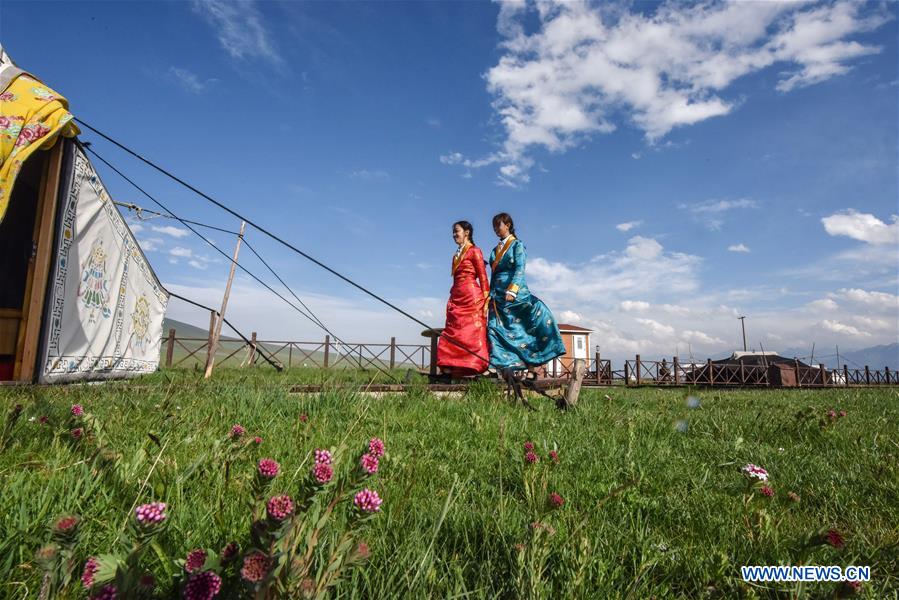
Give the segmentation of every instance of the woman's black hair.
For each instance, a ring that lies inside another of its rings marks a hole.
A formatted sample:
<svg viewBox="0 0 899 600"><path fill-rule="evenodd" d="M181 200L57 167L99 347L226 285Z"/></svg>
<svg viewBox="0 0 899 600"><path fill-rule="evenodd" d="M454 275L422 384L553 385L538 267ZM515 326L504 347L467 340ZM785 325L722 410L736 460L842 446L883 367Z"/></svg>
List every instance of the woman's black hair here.
<svg viewBox="0 0 899 600"><path fill-rule="evenodd" d="M463 229L463 231L467 231L469 235L469 241L474 245L473 234L473 226L469 222L462 220L463 221L458 221L453 224L453 230L457 225Z"/></svg>
<svg viewBox="0 0 899 600"><path fill-rule="evenodd" d="M513 220L511 216L508 213L502 212L493 217L492 221L494 230L500 222L505 223L509 228L510 234L515 235L515 230Z"/></svg>

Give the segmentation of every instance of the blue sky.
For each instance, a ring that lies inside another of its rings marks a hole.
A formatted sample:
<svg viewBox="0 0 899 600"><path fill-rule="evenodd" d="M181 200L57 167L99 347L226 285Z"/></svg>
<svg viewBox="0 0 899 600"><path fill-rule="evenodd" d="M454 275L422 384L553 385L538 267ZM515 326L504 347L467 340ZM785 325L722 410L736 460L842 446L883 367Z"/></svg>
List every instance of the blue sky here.
<svg viewBox="0 0 899 600"><path fill-rule="evenodd" d="M495 244L489 218L501 209L512 213L529 253L528 282L562 320L596 329L593 340L609 356L693 351L703 356L733 349L740 343L738 315L746 314L750 346L770 348L803 346L854 348L894 342L899 338L897 185L899 92L896 3L577 4L408 2L376 3L200 2L54 3L52 20L41 3L4 2L0 9L0 40L14 60L68 98L75 114L434 325L441 326L448 292L452 221L465 218L475 225L475 240L486 250ZM346 340L375 342L392 336L417 342L419 329L253 231L247 237L334 332ZM210 303L219 302L228 264L172 221L154 219L137 223L136 233L166 287ZM320 331L242 276L228 310L236 323L270 338L319 339ZM232 219L84 131L82 139L185 218L237 229ZM98 164L113 197L151 208L151 203ZM202 324L205 316L173 300L169 315ZM234 239L213 233L218 245L230 253ZM257 261L245 252L246 266L264 275Z"/></svg>

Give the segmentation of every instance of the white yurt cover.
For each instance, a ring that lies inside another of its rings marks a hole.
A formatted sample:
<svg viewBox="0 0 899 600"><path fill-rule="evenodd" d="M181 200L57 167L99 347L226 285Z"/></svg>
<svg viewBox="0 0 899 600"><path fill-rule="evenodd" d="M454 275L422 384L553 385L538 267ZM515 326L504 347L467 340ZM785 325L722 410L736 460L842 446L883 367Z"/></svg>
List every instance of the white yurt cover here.
<svg viewBox="0 0 899 600"><path fill-rule="evenodd" d="M156 371L159 361L163 318L169 297L149 265L135 238L115 206L80 144L66 139L67 146L58 203L56 249L47 295L39 379L42 383L125 377Z"/></svg>

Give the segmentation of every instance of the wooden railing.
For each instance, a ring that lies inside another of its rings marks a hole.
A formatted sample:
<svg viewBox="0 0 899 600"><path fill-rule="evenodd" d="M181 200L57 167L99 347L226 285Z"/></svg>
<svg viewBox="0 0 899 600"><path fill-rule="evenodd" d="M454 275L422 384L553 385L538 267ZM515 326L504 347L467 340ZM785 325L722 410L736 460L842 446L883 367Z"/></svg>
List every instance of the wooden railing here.
<svg viewBox="0 0 899 600"><path fill-rule="evenodd" d="M703 363L680 361L679 357L657 361L645 361L637 354L634 360L625 360L622 370L614 370L611 361L597 354L586 360L587 372L582 383L587 386L627 385L632 386L795 387L804 388L899 385L899 372L886 367L882 370L860 369L828 369L823 366L809 367L798 362L773 365L757 365L740 362L717 364L708 359ZM328 336L322 341L295 341L257 340L255 331L248 342L237 340L220 340L216 353L216 364L242 367L265 363L259 359L261 355L284 367L388 369L397 368L413 368L431 373L437 372L432 344L399 344L394 337L387 343L337 343ZM209 342L206 338L180 338L172 328L163 344L165 351L164 365L169 368L202 366L206 364ZM538 368L540 377L557 378L570 378L574 360L566 358Z"/></svg>
<svg viewBox="0 0 899 600"><path fill-rule="evenodd" d="M323 341L303 341L259 340L254 331L249 342L221 339L217 345L215 362L217 366L245 367L264 363L260 359L260 354L287 368L301 367L322 368L408 368L425 369L430 363L430 345L400 344L393 338L387 343L336 343L327 335ZM168 368L191 368L205 366L209 347L209 340L205 338L178 337L173 328L163 342L165 357L163 364Z"/></svg>

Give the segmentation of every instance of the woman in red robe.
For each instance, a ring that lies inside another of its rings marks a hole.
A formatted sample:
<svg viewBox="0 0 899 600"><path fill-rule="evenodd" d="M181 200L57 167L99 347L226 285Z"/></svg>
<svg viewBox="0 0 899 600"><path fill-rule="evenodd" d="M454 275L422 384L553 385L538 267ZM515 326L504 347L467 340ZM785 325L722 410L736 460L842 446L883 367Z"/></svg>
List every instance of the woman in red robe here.
<svg viewBox="0 0 899 600"><path fill-rule="evenodd" d="M485 263L481 250L472 242L473 227L466 221L460 221L453 224L453 239L459 247L452 261L453 284L446 310L446 325L438 341L437 364L443 372L455 376L472 376L486 371L489 365L489 349L487 343L486 310L490 287L490 281L486 274Z"/></svg>

